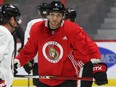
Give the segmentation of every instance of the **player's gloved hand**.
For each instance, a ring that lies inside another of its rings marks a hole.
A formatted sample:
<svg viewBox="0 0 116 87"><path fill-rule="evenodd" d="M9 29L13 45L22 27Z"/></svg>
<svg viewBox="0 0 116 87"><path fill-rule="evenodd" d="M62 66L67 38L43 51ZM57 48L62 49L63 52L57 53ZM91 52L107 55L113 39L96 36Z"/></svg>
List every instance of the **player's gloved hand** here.
<svg viewBox="0 0 116 87"><path fill-rule="evenodd" d="M14 59L14 76L18 73L17 68L20 67L20 63L18 59Z"/></svg>
<svg viewBox="0 0 116 87"><path fill-rule="evenodd" d="M104 85L108 83L107 75L106 70L107 72L107 65L104 63L97 63L99 64L94 64L93 67L93 76L95 80L95 83L98 85Z"/></svg>
<svg viewBox="0 0 116 87"><path fill-rule="evenodd" d="M6 87L5 80L2 80L0 77L0 87Z"/></svg>
<svg viewBox="0 0 116 87"><path fill-rule="evenodd" d="M17 59L14 59L14 69L16 69L21 66L20 63L21 62Z"/></svg>
<svg viewBox="0 0 116 87"><path fill-rule="evenodd" d="M23 67L25 71L29 74L31 74L31 70L33 69L33 60L31 60L31 61L24 65Z"/></svg>
<svg viewBox="0 0 116 87"><path fill-rule="evenodd" d="M17 69L14 69L14 76L18 73Z"/></svg>

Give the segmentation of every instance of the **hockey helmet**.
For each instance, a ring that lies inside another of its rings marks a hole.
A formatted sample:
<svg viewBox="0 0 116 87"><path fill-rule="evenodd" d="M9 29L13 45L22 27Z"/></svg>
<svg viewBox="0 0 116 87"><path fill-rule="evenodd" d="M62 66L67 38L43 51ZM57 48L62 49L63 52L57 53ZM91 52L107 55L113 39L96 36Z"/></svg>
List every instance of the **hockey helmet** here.
<svg viewBox="0 0 116 87"><path fill-rule="evenodd" d="M38 7L38 13L41 15L47 15L48 13L48 7L47 3L41 3Z"/></svg>
<svg viewBox="0 0 116 87"><path fill-rule="evenodd" d="M0 21L3 22L8 22L9 23L10 18L13 17L14 17L17 23L17 24L21 24L22 20L21 19L21 14L19 10L15 5L9 4L5 4L1 6L0 15L2 15L2 17L0 17Z"/></svg>
<svg viewBox="0 0 116 87"><path fill-rule="evenodd" d="M76 11L74 10L76 9L71 8L67 8L65 12L65 19L69 19L73 22L75 22L77 15Z"/></svg>
<svg viewBox="0 0 116 87"><path fill-rule="evenodd" d="M62 2L58 1L52 1L49 5L49 12L56 11L58 11L64 13L65 9L65 8Z"/></svg>

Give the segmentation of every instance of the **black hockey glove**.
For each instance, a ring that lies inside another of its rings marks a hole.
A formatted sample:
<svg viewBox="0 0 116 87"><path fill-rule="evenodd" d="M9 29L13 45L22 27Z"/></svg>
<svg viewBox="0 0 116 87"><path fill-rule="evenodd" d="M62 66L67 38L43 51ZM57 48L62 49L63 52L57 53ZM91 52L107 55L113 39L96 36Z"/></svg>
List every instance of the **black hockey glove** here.
<svg viewBox="0 0 116 87"><path fill-rule="evenodd" d="M108 83L107 75L106 70L107 72L107 65L103 63L99 63L94 65L93 66L93 76L95 80L95 83L98 85L104 85Z"/></svg>
<svg viewBox="0 0 116 87"><path fill-rule="evenodd" d="M14 70L14 75L15 77L18 72L15 68Z"/></svg>
<svg viewBox="0 0 116 87"><path fill-rule="evenodd" d="M29 74L31 74L31 70L33 69L33 60L31 60L31 61L24 65L23 67L25 71Z"/></svg>
<svg viewBox="0 0 116 87"><path fill-rule="evenodd" d="M18 63L14 63L14 69L17 69L18 67Z"/></svg>
<svg viewBox="0 0 116 87"><path fill-rule="evenodd" d="M14 59L14 76L18 73L17 68L20 67L20 63L18 59Z"/></svg>
<svg viewBox="0 0 116 87"><path fill-rule="evenodd" d="M18 67L18 63L15 63L14 66L14 76L18 73L17 69Z"/></svg>

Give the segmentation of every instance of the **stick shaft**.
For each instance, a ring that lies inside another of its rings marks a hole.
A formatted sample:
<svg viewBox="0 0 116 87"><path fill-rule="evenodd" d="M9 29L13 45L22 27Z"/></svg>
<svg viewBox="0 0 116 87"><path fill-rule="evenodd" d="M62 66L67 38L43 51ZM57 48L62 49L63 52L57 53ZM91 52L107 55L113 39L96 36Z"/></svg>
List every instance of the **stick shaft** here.
<svg viewBox="0 0 116 87"><path fill-rule="evenodd" d="M89 81L93 81L93 78L89 77L81 77L83 78L79 77L64 77L60 76L62 77L58 76L60 77L56 76L40 76L36 75L38 76L26 75L17 75L14 77L19 78L32 78L45 79L54 79L67 80L80 80Z"/></svg>

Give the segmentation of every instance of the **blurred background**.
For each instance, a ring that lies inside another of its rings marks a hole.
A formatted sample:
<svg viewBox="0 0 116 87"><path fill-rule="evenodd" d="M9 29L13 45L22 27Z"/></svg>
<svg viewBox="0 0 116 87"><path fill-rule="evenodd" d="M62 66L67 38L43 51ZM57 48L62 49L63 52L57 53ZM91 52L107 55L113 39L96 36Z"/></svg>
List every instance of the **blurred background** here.
<svg viewBox="0 0 116 87"><path fill-rule="evenodd" d="M115 40L116 36L116 0L61 0L64 4L66 8L72 8L76 9L77 13L77 18L76 22L86 31L93 40ZM22 14L23 20L23 21L22 25L21 25L25 32L25 30L26 26L29 21L35 18L38 18L37 6L41 3L44 2L48 2L48 3L52 0L0 0L2 4L3 3L11 3L17 5L20 10Z"/></svg>

